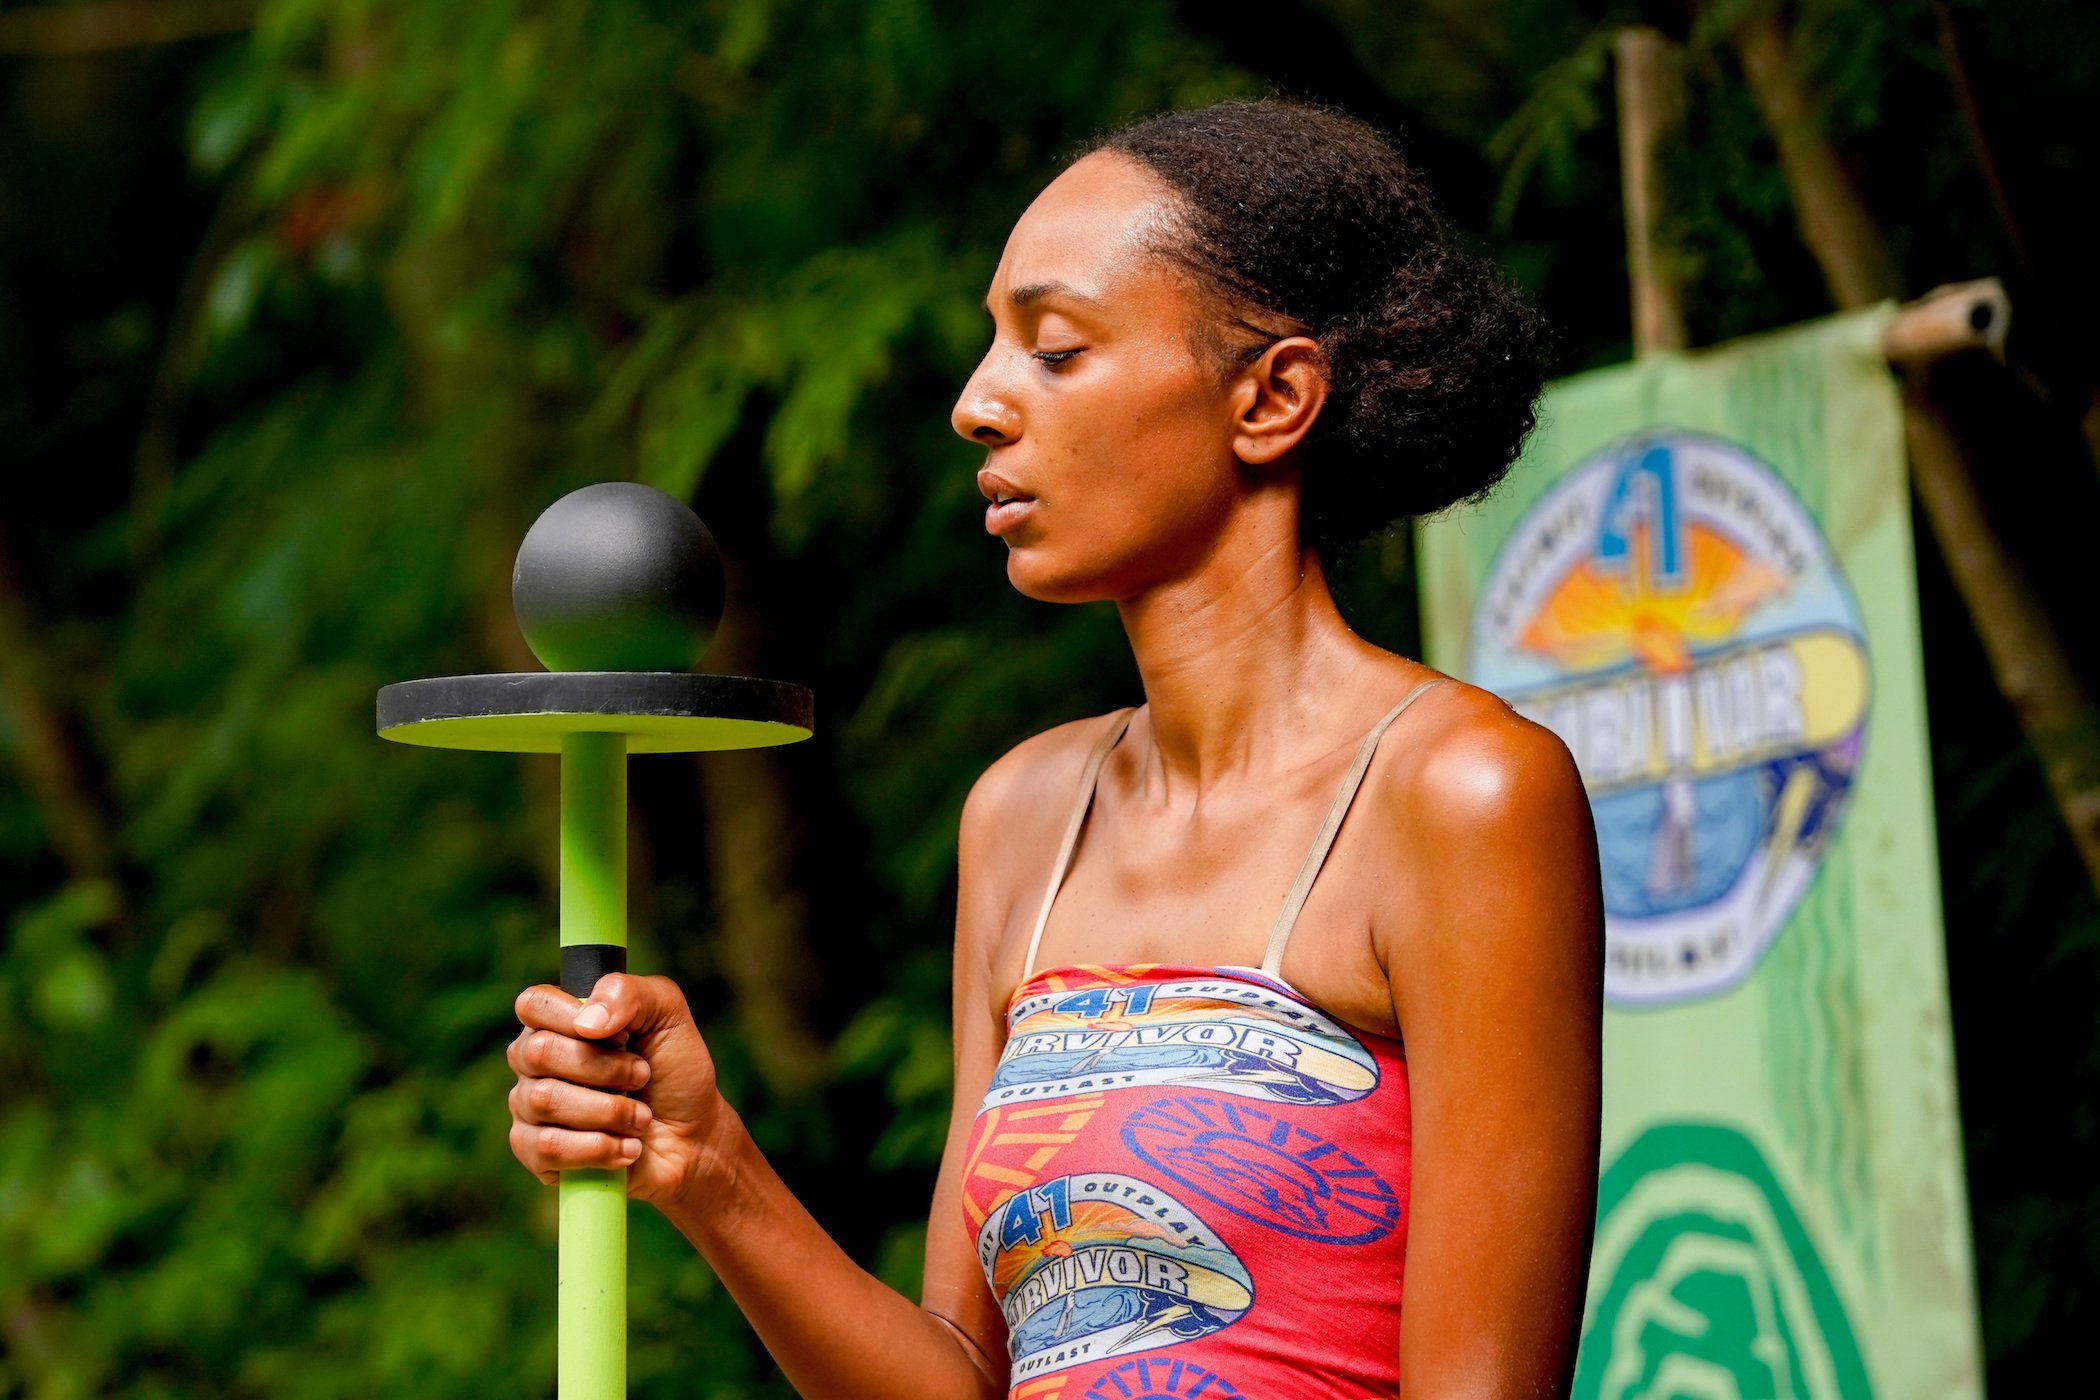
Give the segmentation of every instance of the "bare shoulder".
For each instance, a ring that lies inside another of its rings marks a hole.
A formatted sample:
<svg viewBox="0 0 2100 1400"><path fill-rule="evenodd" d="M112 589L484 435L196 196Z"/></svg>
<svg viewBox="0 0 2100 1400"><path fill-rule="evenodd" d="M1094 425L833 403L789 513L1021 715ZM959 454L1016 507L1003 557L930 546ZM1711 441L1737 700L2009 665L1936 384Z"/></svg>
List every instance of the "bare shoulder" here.
<svg viewBox="0 0 2100 1400"><path fill-rule="evenodd" d="M1471 1016L1502 1027L1524 1026L1526 1035L1564 1034L1569 1055L1588 1045L1601 992L1604 917L1594 821L1579 769L1562 739L1488 691L1454 681L1424 695L1424 723L1410 729L1377 787L1382 864L1393 873L1378 895L1371 923L1374 950L1384 968L1395 1016L1417 1051L1440 1043L1439 1034Z"/></svg>
<svg viewBox="0 0 2100 1400"><path fill-rule="evenodd" d="M1025 840L1040 828L1059 829L1076 791L1088 754L1111 720L1113 712L1063 723L1021 741L987 767L973 785L965 802L962 820L965 843L974 835L996 835L1001 842Z"/></svg>
<svg viewBox="0 0 2100 1400"><path fill-rule="evenodd" d="M1382 791L1388 800L1396 800L1432 828L1461 831L1474 826L1571 815L1576 809L1587 810L1586 794L1573 756L1556 733L1521 714L1494 693L1451 678L1422 699L1439 698L1409 736L1402 758L1388 769Z"/></svg>
<svg viewBox="0 0 2100 1400"><path fill-rule="evenodd" d="M1425 930L1465 930L1476 939L1496 925L1510 938L1555 938L1563 920L1586 927L1602 922L1594 822L1575 760L1557 734L1517 713L1501 697L1454 679L1425 694L1386 741L1368 780L1380 812L1380 855L1396 875L1386 887L1386 904L1373 919L1373 937L1384 958L1403 942L1420 947Z"/></svg>
<svg viewBox="0 0 2100 1400"><path fill-rule="evenodd" d="M1090 751L1112 720L1106 713L1057 725L1017 744L989 766L974 783L964 803L958 842L958 941L975 944L968 951L989 966L997 961L1000 937L1023 893L1040 889L1053 860Z"/></svg>

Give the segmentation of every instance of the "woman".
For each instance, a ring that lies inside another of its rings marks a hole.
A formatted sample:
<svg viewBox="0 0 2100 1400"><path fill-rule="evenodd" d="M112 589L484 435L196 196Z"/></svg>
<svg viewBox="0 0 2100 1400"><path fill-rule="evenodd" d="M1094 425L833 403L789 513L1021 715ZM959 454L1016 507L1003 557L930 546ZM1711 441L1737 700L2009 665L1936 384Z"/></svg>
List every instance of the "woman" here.
<svg viewBox="0 0 2100 1400"><path fill-rule="evenodd" d="M1504 474L1530 424L1540 378L1528 314L1490 273L1448 243L1416 174L1368 128L1331 113L1282 103L1234 103L1156 118L1110 135L1048 186L1015 226L989 289L992 345L953 409L955 430L987 451L978 481L1014 587L1043 601L1114 600L1143 677L1143 706L1052 728L1001 757L975 785L962 812L954 987L956 1105L929 1222L923 1303L915 1306L851 1262L780 1182L716 1089L707 1052L676 986L663 977L609 976L582 1007L550 985L519 997L513 1151L546 1182L564 1168L631 1165L630 1193L661 1208L709 1260L795 1388L811 1400L1252 1396L1281 1400L1551 1395L1566 1391L1596 1191L1602 919L1596 848L1583 786L1562 743L1490 695L1362 641L1336 612L1319 550L1482 493Z"/></svg>

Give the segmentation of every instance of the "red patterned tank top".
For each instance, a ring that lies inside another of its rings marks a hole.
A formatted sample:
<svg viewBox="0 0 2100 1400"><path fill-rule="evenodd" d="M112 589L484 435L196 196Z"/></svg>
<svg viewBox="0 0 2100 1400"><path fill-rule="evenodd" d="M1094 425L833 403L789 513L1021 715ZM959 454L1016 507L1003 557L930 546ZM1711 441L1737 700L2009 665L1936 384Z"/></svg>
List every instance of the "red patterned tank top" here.
<svg viewBox="0 0 2100 1400"><path fill-rule="evenodd" d="M1397 1395L1399 1330L1410 1174L1410 1118L1406 1064L1400 1041L1333 1020L1279 977L1286 940L1386 727L1437 678L1418 685L1366 735L1273 929L1263 965L1065 964L1024 976L1007 1009L1008 1039L968 1139L963 1196L966 1225L1007 1324L1011 1400L1376 1400ZM1122 711L1092 749L1025 960L1031 967L1051 906L1071 860L1103 760L1130 720Z"/></svg>

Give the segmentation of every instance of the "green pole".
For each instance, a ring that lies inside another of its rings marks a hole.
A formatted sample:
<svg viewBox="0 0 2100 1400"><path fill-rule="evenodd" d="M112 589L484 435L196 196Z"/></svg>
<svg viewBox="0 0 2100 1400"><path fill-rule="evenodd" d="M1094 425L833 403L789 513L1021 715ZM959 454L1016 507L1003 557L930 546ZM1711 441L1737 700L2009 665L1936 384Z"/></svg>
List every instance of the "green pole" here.
<svg viewBox="0 0 2100 1400"><path fill-rule="evenodd" d="M560 986L581 1002L604 975L627 970L626 807L628 755L749 749L798 742L813 732L813 698L806 688L782 682L693 671L720 621L724 593L720 556L702 521L674 496L638 483L608 480L574 490L541 513L520 549L511 576L513 608L525 640L548 671L424 678L383 686L377 694L376 731L388 740L422 747L560 755ZM627 1168L566 1171L559 1176L558 1389L560 1400L625 1400Z"/></svg>
<svg viewBox="0 0 2100 1400"><path fill-rule="evenodd" d="M578 1169L563 1173L559 1185L558 1394L561 1400L622 1400L626 1393L626 1169ZM561 737L560 941L563 946L626 947L626 845L627 737L624 733L588 732ZM588 991L564 981L566 989L580 997Z"/></svg>

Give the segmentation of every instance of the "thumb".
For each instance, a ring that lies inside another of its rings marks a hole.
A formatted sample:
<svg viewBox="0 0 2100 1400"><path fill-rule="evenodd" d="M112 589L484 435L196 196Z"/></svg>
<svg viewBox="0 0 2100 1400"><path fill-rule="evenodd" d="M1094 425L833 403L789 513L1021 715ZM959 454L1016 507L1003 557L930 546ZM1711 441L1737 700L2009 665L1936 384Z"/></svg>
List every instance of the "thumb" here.
<svg viewBox="0 0 2100 1400"><path fill-rule="evenodd" d="M600 978L572 1022L577 1033L588 1038L608 1038L624 1031L644 1034L690 1019L683 993L669 977L611 973Z"/></svg>

